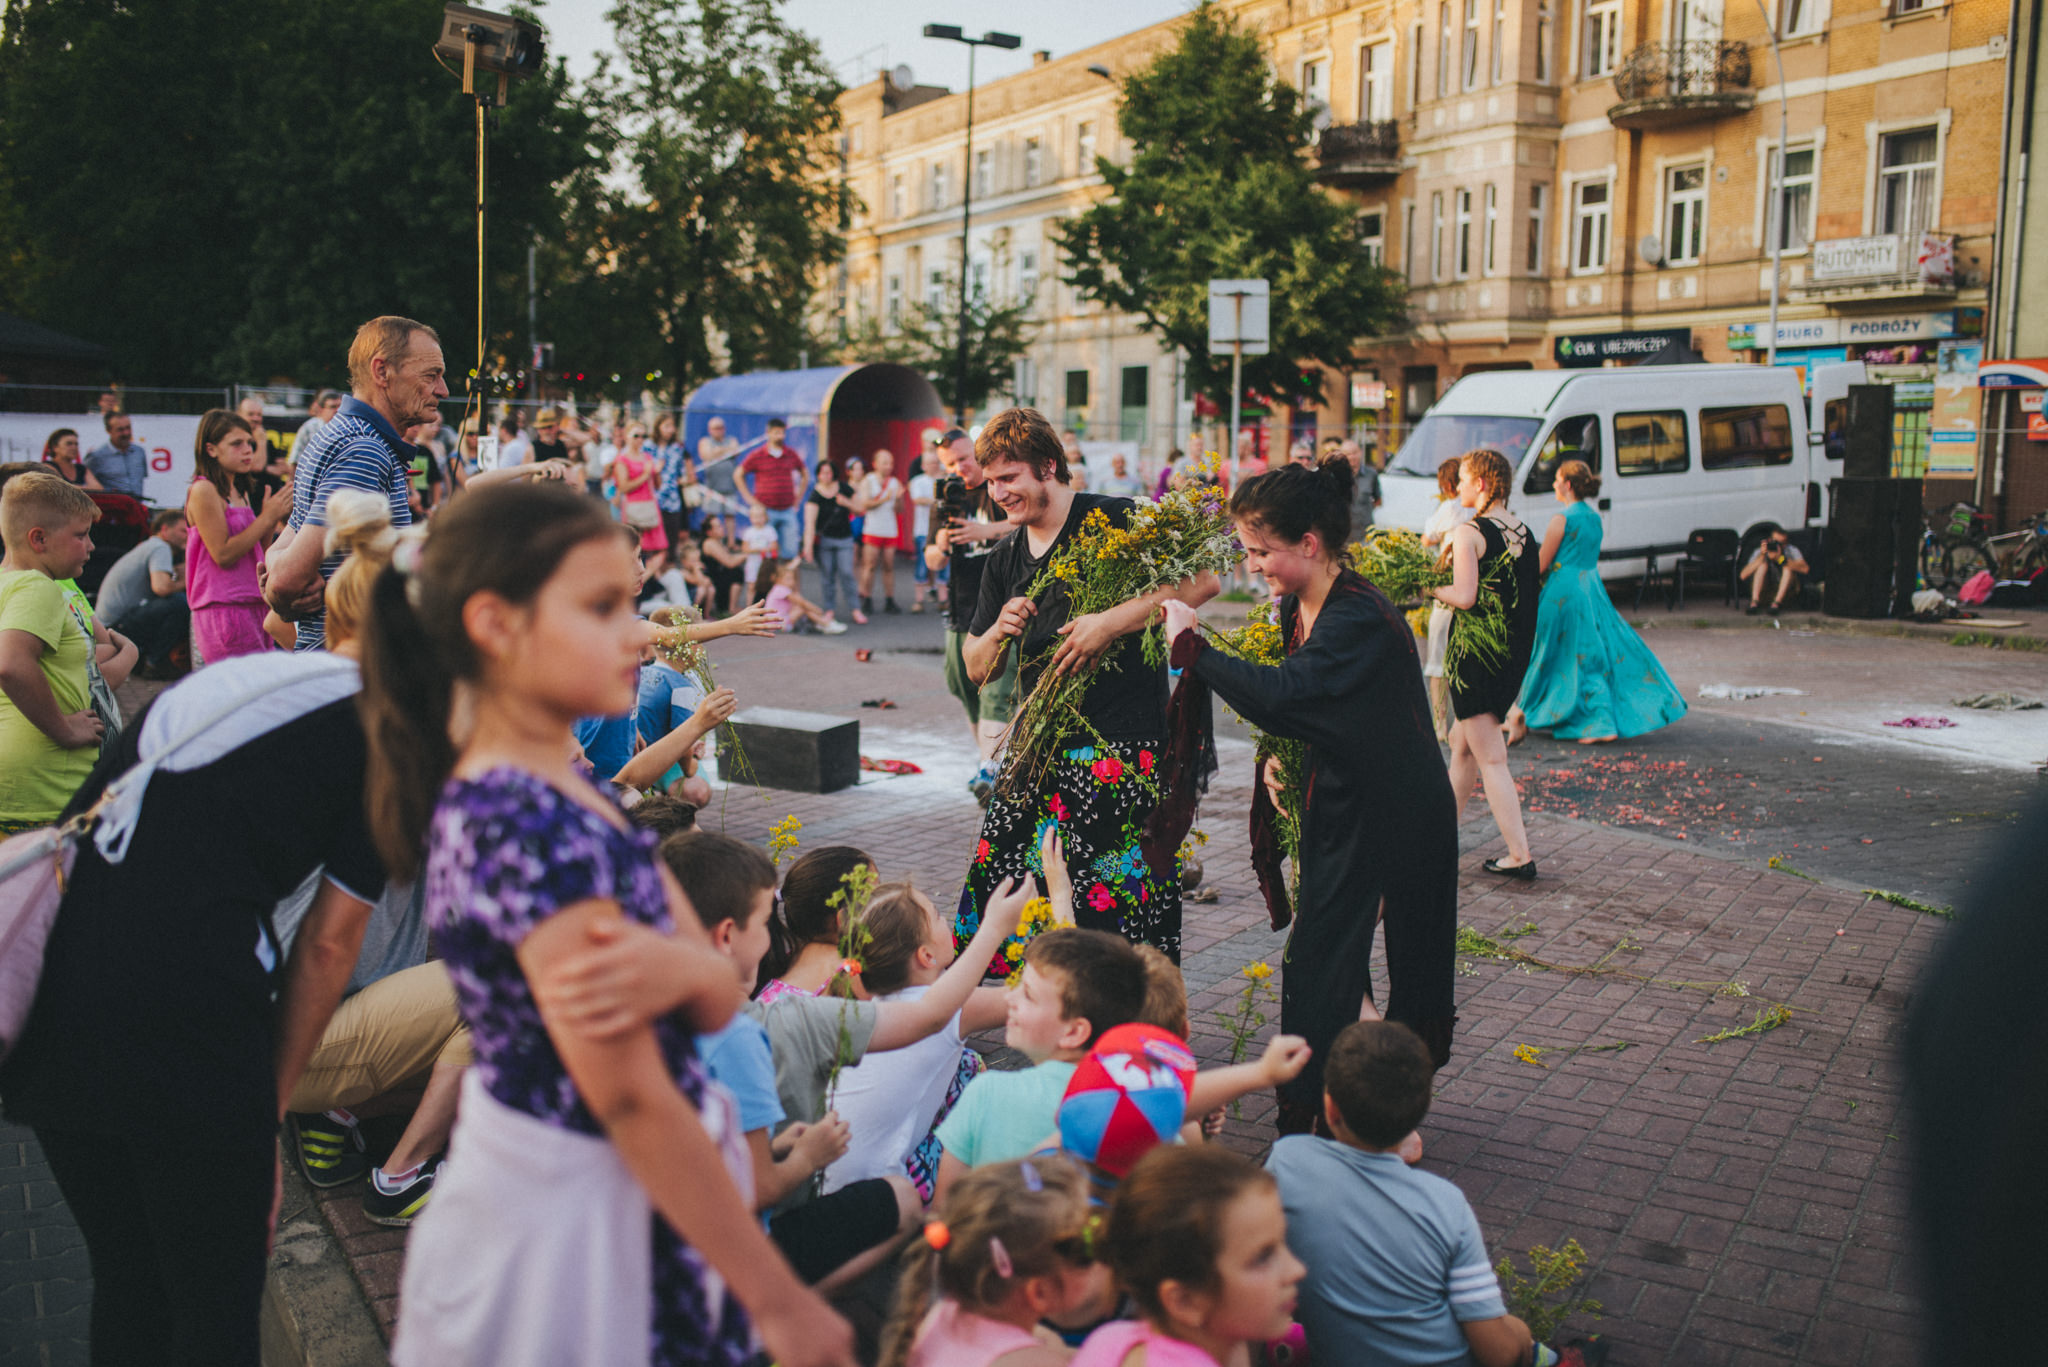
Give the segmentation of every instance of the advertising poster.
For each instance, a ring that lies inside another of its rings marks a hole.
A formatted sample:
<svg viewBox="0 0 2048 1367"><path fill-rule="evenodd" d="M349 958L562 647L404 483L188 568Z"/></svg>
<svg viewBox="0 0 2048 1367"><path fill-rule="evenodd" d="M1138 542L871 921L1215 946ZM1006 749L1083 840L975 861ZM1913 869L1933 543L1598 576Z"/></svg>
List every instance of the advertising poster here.
<svg viewBox="0 0 2048 1367"><path fill-rule="evenodd" d="M1982 356L1981 342L1947 341L1940 343L1930 422L1927 475L1931 477L1973 477L1976 473L1979 438L1980 392L1975 379Z"/></svg>

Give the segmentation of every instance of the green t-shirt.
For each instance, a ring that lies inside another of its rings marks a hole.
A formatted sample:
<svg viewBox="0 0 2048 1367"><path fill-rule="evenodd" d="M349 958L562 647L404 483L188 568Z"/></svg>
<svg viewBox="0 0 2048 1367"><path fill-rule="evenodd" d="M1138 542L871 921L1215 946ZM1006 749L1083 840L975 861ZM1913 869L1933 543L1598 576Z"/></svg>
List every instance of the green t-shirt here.
<svg viewBox="0 0 2048 1367"><path fill-rule="evenodd" d="M54 821L90 772L99 755L96 746L68 750L59 746L21 712L13 701L0 692L0 821ZM38 571L0 572L0 631L15 630L31 633L44 647L39 661L61 714L77 713L91 706L87 668L92 642L67 606L64 587Z"/></svg>
<svg viewBox="0 0 2048 1367"><path fill-rule="evenodd" d="M1078 1064L1070 1061L1048 1060L1029 1069L985 1072L971 1081L936 1132L943 1149L970 1168L1029 1156L1056 1132L1058 1107Z"/></svg>

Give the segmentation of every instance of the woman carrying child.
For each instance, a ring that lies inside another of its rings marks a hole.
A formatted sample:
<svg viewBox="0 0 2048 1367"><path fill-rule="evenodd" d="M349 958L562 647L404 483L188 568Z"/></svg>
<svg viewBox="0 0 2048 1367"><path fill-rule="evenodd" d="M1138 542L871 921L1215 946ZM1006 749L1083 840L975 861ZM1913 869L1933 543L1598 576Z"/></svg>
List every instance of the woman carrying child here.
<svg viewBox="0 0 2048 1367"><path fill-rule="evenodd" d="M469 493L438 519L422 553L406 546L376 582L364 643L365 724L371 738L367 804L380 855L397 877L425 873L428 917L474 1035L476 1065L465 1082L448 1171L412 1235L402 1287L406 1310L392 1353L397 1364L536 1364L575 1361L741 1364L756 1353L755 1330L781 1364L851 1364L850 1331L778 1258L739 1190L752 1184L730 1099L707 1083L694 1036L724 1025L743 996L730 963L715 953L644 833L571 765L575 719L627 711L647 627L635 616L636 565L604 510L568 489L537 484Z"/></svg>
<svg viewBox="0 0 2048 1367"><path fill-rule="evenodd" d="M265 544L292 510L290 490L274 490L262 498L260 511L250 507L264 459L247 422L230 410L214 409L202 416L195 444L195 474L186 496L186 515L196 535L187 546L188 595L195 649L201 661L211 664L230 657L267 651L273 644L263 627L267 611L259 581Z"/></svg>
<svg viewBox="0 0 2048 1367"><path fill-rule="evenodd" d="M1250 572L1263 576L1275 599L1288 658L1279 666L1254 665L1209 648L1196 630L1196 612L1174 601L1165 605L1174 663L1207 683L1235 710L1267 735L1306 741L1295 923L1286 953L1281 1029L1306 1038L1314 1052L1302 1076L1281 1090L1280 1131L1310 1130L1321 1110L1323 1057L1338 1031L1362 1016L1374 1016L1369 963L1375 925L1385 917L1389 988L1386 1013L1418 1030L1440 1065L1448 1059L1455 1017L1456 835L1453 804L1422 687L1412 630L1381 593L1343 564L1353 471L1341 457L1317 467L1290 465L1243 481L1230 505ZM1285 799L1269 759L1254 794L1254 844L1262 843ZM1283 888L1267 893L1281 924L1287 913Z"/></svg>

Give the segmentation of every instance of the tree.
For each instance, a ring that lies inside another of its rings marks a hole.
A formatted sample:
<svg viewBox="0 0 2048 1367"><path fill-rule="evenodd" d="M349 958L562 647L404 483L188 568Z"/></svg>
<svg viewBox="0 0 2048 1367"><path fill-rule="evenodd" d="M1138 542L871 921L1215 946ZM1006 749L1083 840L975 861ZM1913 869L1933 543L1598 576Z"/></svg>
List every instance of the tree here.
<svg viewBox="0 0 2048 1367"><path fill-rule="evenodd" d="M137 384L206 384L287 376L308 382L339 379L355 326L378 313L404 313L438 328L454 375L469 368L474 306L473 107L430 51L443 8L439 0L45 0L0 1L0 305L111 346L117 373ZM559 65L514 87L493 139L491 271L494 350L516 349L526 242L555 229L562 212L557 188L597 158L594 128Z"/></svg>
<svg viewBox="0 0 2048 1367"><path fill-rule="evenodd" d="M836 352L846 362L888 361L908 366L924 374L957 411L980 408L992 395L1013 393L1016 362L1031 346L1033 331L1026 302L998 303L979 291L969 300L967 312L967 380L962 401L959 360L960 322L959 290L955 281L938 305L922 301L903 311L894 329L885 329L877 319L866 315Z"/></svg>
<svg viewBox="0 0 2048 1367"><path fill-rule="evenodd" d="M660 374L678 394L722 371L793 365L809 340L804 316L824 267L837 259L848 193L836 176L839 85L814 41L783 23L774 0L618 0L607 14L616 32L620 71L605 67L592 85L618 154L610 176L589 181L571 221L565 294L576 299L581 335L560 337L565 356L590 348L595 370Z"/></svg>
<svg viewBox="0 0 2048 1367"><path fill-rule="evenodd" d="M1297 403L1315 404L1321 396L1301 383L1300 365L1309 360L1341 370L1354 359L1357 340L1398 330L1405 325L1405 287L1397 275L1368 261L1358 243L1350 209L1320 189L1303 155L1314 126L1294 90L1274 77L1257 36L1241 27L1212 0L1201 0L1189 17L1177 44L1123 82L1119 127L1135 146L1130 166L1097 158L1110 195L1057 230L1069 284L1111 308L1133 315L1168 347L1187 353L1193 386L1226 408L1229 401L1231 359L1208 354L1207 283L1212 278L1265 278L1272 283L1272 352L1244 362L1245 385Z"/></svg>

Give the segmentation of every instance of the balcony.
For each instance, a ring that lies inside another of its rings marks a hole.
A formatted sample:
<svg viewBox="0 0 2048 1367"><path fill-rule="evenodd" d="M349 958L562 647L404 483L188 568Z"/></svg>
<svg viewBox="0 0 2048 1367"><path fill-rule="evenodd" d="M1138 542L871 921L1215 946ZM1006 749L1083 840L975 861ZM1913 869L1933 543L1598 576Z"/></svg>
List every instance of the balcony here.
<svg viewBox="0 0 2048 1367"><path fill-rule="evenodd" d="M1351 124L1334 125L1321 130L1317 143L1318 177L1331 185L1355 187L1381 182L1397 177L1402 168L1398 122L1394 120L1378 120Z"/></svg>
<svg viewBox="0 0 2048 1367"><path fill-rule="evenodd" d="M1665 128L1749 111L1754 103L1748 45L1731 41L1694 40L1674 43L1643 44L1631 52L1616 71L1612 81L1622 102L1608 109L1608 119L1615 127L1631 129Z"/></svg>
<svg viewBox="0 0 2048 1367"><path fill-rule="evenodd" d="M1845 239L1826 239L1813 242L1804 280L1792 287L1792 294L1812 302L1842 303L1952 299L1956 293L1954 236L1923 233L1882 235ZM1885 340L1880 335L1854 337L1854 340Z"/></svg>

